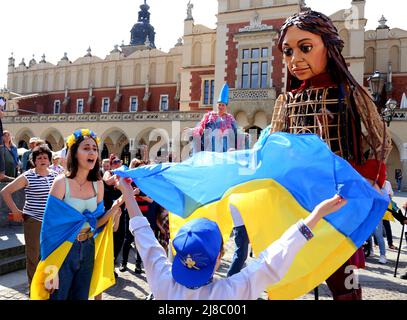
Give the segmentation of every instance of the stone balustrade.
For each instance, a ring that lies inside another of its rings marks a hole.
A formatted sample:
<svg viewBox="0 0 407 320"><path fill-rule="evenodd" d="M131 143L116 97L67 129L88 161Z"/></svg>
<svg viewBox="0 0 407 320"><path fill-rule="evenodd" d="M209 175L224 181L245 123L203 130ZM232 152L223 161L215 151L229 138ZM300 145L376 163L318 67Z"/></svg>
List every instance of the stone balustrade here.
<svg viewBox="0 0 407 320"><path fill-rule="evenodd" d="M76 122L121 122L144 121L200 121L205 111L198 111L194 112L148 112L126 113L97 113L75 114L30 115L8 116L3 118L3 123L8 124L17 124L40 123L53 123Z"/></svg>

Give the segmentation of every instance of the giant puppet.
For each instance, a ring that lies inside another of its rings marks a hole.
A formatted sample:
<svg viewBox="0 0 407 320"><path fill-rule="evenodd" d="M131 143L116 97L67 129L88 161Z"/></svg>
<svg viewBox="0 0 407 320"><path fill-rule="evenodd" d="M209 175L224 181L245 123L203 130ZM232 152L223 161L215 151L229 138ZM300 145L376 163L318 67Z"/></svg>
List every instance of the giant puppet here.
<svg viewBox="0 0 407 320"><path fill-rule="evenodd" d="M294 15L288 18L281 29L278 46L282 53L289 72L289 79L287 85L287 93L280 95L274 108L270 133L282 131L295 134L312 133L321 137L328 145L333 152L351 163L360 174L381 188L385 179L385 161L391 150L391 139L373 101L366 92L350 73L344 58L341 53L345 43L341 39L336 28L328 17L321 13L313 11L305 11ZM327 280L327 284L332 292L334 299L361 299L361 288L348 290L345 286L345 280L349 275L346 271L346 266L350 265L363 266L363 256L358 252Z"/></svg>

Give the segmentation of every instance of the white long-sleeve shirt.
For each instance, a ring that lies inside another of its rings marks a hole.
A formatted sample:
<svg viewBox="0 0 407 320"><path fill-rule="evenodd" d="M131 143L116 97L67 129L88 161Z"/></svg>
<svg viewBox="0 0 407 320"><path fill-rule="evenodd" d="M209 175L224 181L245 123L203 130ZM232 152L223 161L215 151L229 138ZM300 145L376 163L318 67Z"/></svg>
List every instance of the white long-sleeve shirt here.
<svg viewBox="0 0 407 320"><path fill-rule="evenodd" d="M210 283L197 289L190 289L178 283L173 279L171 271L172 264L168 260L164 250L156 239L149 225L148 220L144 217L136 216L130 220L130 230L134 236L137 249L142 259L149 285L152 292L157 300L256 300L267 287L279 281L286 273L293 261L295 256L307 241L296 225L289 228L278 240L273 243L259 255L258 259L254 260L245 268L238 273L228 278L220 279L215 279Z"/></svg>

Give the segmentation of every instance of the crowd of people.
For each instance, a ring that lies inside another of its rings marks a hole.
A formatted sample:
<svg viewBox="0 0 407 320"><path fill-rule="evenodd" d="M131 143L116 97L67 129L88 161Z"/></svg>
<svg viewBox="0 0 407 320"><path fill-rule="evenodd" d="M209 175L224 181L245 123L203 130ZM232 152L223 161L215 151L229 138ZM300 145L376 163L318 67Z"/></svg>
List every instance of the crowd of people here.
<svg viewBox="0 0 407 320"><path fill-rule="evenodd" d="M105 212L109 212L113 216L114 224L114 259L116 264L121 252L120 272L126 272L130 251L134 243L134 238L129 229L129 218L121 192L116 186L117 181L112 171L121 167L123 163L117 154L111 154L109 158L99 162L98 146L92 145L77 146L65 154L66 158L61 157L60 153L53 153L45 142L38 138L34 137L29 140L30 149L23 154L20 162L18 158L16 148L11 142L11 137L9 131L3 133L6 149L16 150L6 157L6 175L13 178L10 182L0 193L10 210L10 215L14 221L23 223L26 248L26 265L28 281L30 287L40 258L40 239L41 227L49 195L59 198L80 212L96 210L97 204L103 201ZM143 213L147 218L156 237L167 252L169 240L169 233L168 212L140 191L133 182L134 196ZM87 292L81 292L80 288L86 287L89 281L92 268L92 259L87 260L88 268L75 273L76 284L70 283L59 283L59 289L52 292L50 299L82 299L87 298ZM73 280L74 276L70 270L74 269L79 257L75 257L73 249L60 270L60 278ZM21 189L25 189L25 203L22 209L18 208L11 195ZM135 249L136 267L134 271L139 274L143 273L140 255ZM150 163L136 158L130 162L130 168L135 168ZM90 223L84 223L78 235L89 235L91 231ZM89 243L88 247L84 247L86 256L92 258L94 247ZM81 159L82 153L87 155L91 154L92 163L86 168L86 159ZM79 290L73 289L70 293L69 288L79 286ZM75 243L84 245L86 241L82 240ZM119 275L114 271L115 277ZM102 299L100 294L97 298Z"/></svg>
<svg viewBox="0 0 407 320"><path fill-rule="evenodd" d="M98 204L103 202L105 215L98 220L98 225L104 225L111 216L113 218L114 242L114 261L120 273L128 271L129 253L134 246L135 267L134 272L138 274L144 273L145 263L148 258L145 252L145 245L138 243L131 221L133 216L141 216L133 211L130 215L123 190L130 186L137 209L146 220L149 228L165 254L168 255L170 238L168 212L145 194L132 182L128 187L125 182L118 183L118 178L112 171L118 169L124 164L117 154L111 154L109 158L99 161L99 152L95 139L81 138L67 151L67 158L62 160L60 155L53 153L45 142L37 138L30 138L30 150L23 154L21 168L22 172L2 190L1 194L16 221L23 221L26 247L28 282L30 286L40 259L40 232L46 205L49 195L56 197L80 212L95 211ZM93 265L94 245L92 241L92 227L87 221L81 228L74 248L70 251L59 272L62 279L57 290L51 289L50 300L76 299L87 299ZM244 267L248 255L249 239L242 218L231 208L232 217L235 225L233 232L236 248L227 277L239 274ZM374 255L373 243L377 243L380 250L379 263L386 263L386 252L383 229L388 241L388 249L397 250L393 243L390 222L395 220L387 213L369 240L370 256ZM25 189L26 200L22 209L18 209L11 195L21 189ZM150 164L147 160L133 159L130 163L130 168L136 168ZM387 193L391 198L394 194L390 182L386 180L382 191ZM392 201L392 208L397 210L394 201ZM162 291L156 292L161 297ZM101 294L95 298L102 299ZM147 267L152 266L149 260ZM77 256L79 252L83 252L81 256ZM116 278L120 275L114 272ZM81 260L84 255L87 259Z"/></svg>

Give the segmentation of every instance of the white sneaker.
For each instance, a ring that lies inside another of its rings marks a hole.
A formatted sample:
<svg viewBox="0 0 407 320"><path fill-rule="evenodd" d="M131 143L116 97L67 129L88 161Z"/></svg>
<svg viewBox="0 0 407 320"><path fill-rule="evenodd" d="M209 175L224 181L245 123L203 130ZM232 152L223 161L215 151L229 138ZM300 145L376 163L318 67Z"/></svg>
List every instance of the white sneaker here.
<svg viewBox="0 0 407 320"><path fill-rule="evenodd" d="M388 263L387 262L387 260L385 256L383 255L381 255L379 259L379 263L384 264Z"/></svg>

